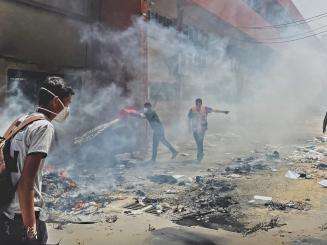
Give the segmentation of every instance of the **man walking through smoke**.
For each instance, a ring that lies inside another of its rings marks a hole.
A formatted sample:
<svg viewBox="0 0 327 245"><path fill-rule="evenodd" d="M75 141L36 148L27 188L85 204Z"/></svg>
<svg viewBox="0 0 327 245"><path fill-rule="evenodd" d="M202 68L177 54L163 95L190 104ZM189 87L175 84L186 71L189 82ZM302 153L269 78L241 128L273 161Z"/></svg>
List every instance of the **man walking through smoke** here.
<svg viewBox="0 0 327 245"><path fill-rule="evenodd" d="M208 124L207 119L208 114L213 112L218 113L223 113L228 115L229 111L223 111L215 109L205 106L202 105L202 100L203 99L199 98L195 100L195 106L190 109L188 114L189 124L190 129L193 133L194 138L197 146L197 161L201 162L204 156L204 147L203 145L204 141L205 133L208 128Z"/></svg>
<svg viewBox="0 0 327 245"><path fill-rule="evenodd" d="M151 162L155 162L157 157L157 153L159 142L161 142L171 151L173 160L176 157L178 153L174 147L169 143L165 136L164 128L156 111L152 109L152 107L151 103L147 102L144 105L144 111L142 115L147 119L149 123L153 130L153 138L152 155Z"/></svg>
<svg viewBox="0 0 327 245"><path fill-rule="evenodd" d="M3 157L11 160L5 162L7 172L10 166L10 174L12 185L16 187L13 199L4 207L0 207L1 212L0 217L0 244L46 244L48 236L45 222L42 219L41 215L43 204L42 192L41 188L42 184L42 170L44 165L44 161L48 154L54 134L54 128L51 121L63 122L68 117L71 98L74 92L71 88L67 86L62 78L58 77L48 77L39 90L39 95L37 111L23 116L15 121L15 125L26 124L23 128L14 135L9 142L9 149L8 156ZM33 117L38 119L33 121ZM29 120L30 123L25 123Z"/></svg>

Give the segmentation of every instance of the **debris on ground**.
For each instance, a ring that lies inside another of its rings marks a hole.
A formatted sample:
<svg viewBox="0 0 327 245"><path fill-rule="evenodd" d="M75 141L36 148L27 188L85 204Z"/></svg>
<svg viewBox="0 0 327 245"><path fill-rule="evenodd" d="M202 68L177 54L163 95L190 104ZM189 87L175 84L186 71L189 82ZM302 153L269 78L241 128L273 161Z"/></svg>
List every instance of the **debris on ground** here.
<svg viewBox="0 0 327 245"><path fill-rule="evenodd" d="M294 209L304 211L308 211L310 210L312 206L310 203L306 202L294 201L290 201L286 203L279 202L275 201L271 201L267 203L266 202L265 206L272 210L280 210L284 211L288 209Z"/></svg>
<svg viewBox="0 0 327 245"><path fill-rule="evenodd" d="M320 153L318 147L315 145L311 144L303 147L297 147L297 150L295 151L286 158L286 160L297 163L315 163L323 159L326 153L324 154Z"/></svg>
<svg viewBox="0 0 327 245"><path fill-rule="evenodd" d="M137 199L135 199L135 201L124 206L122 207L126 209L128 209L123 212L126 214L134 215L138 215L144 213L144 212L153 214L158 215L159 215L166 212L170 209L170 206L165 203L160 203L161 199L151 198L143 196Z"/></svg>
<svg viewBox="0 0 327 245"><path fill-rule="evenodd" d="M287 224L285 223L280 223L279 221L279 217L274 217L268 222L261 222L250 228L249 228L245 230L247 231L243 232L243 236L247 236L260 230L267 231L274 228L279 227L285 226Z"/></svg>
<svg viewBox="0 0 327 245"><path fill-rule="evenodd" d="M118 219L117 215L113 215L111 216L107 216L105 221L108 223L115 223Z"/></svg>
<svg viewBox="0 0 327 245"><path fill-rule="evenodd" d="M212 229L217 229L222 228L230 231L243 232L244 226L238 219L242 216L239 212L237 198L231 192L237 187L229 181L219 179L215 176L209 175L211 176L196 176L194 185L190 188L179 194L175 201L177 207L173 209L171 214L173 222L174 222L180 225L188 226L192 226L196 225Z"/></svg>
<svg viewBox="0 0 327 245"><path fill-rule="evenodd" d="M327 223L324 224L320 226L319 227L321 231L323 231L327 230Z"/></svg>
<svg viewBox="0 0 327 245"><path fill-rule="evenodd" d="M320 170L327 170L327 163L320 162L319 161L315 167Z"/></svg>
<svg viewBox="0 0 327 245"><path fill-rule="evenodd" d="M270 169L270 168L263 157L251 156L250 157L244 158L236 158L238 159L232 161L231 164L224 170L228 173L239 174L248 174L257 171L262 170L266 170Z"/></svg>
<svg viewBox="0 0 327 245"><path fill-rule="evenodd" d="M154 176L149 176L148 179L153 182L160 184L176 184L178 182L177 179L170 175L152 175Z"/></svg>
<svg viewBox="0 0 327 245"><path fill-rule="evenodd" d="M325 180L321 180L319 183L322 187L327 188L327 179L323 179Z"/></svg>
<svg viewBox="0 0 327 245"><path fill-rule="evenodd" d="M300 178L300 174L298 174L298 173L294 171L288 170L285 175L285 177L286 177L290 179L299 179Z"/></svg>
<svg viewBox="0 0 327 245"><path fill-rule="evenodd" d="M59 223L77 223L81 224L90 223L97 223L105 219L103 212L103 209L109 205L114 199L113 197L106 193L82 192L75 181L68 177L68 174L63 172L49 172L44 174L43 181L45 206L45 210L48 215L48 222Z"/></svg>
<svg viewBox="0 0 327 245"><path fill-rule="evenodd" d="M148 230L150 232L156 230L156 228L150 224L149 223Z"/></svg>
<svg viewBox="0 0 327 245"><path fill-rule="evenodd" d="M250 204L259 205L265 205L267 203L272 201L272 197L261 196L255 195L252 201L251 199L249 202Z"/></svg>
<svg viewBox="0 0 327 245"><path fill-rule="evenodd" d="M296 180L297 179L311 179L312 177L312 176L306 173L302 172L298 172L290 170L288 170L285 175L286 178L287 176L287 178Z"/></svg>
<svg viewBox="0 0 327 245"><path fill-rule="evenodd" d="M269 160L276 160L280 159L280 153L277 151L272 152L274 153L267 153L266 155L266 159Z"/></svg>

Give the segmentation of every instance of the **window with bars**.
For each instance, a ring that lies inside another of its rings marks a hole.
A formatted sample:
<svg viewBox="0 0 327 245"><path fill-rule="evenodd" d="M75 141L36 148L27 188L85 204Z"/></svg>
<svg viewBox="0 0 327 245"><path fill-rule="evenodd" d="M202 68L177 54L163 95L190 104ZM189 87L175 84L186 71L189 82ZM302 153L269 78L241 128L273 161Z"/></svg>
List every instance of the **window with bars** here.
<svg viewBox="0 0 327 245"><path fill-rule="evenodd" d="M161 15L156 12L150 11L150 20L154 21L160 24L165 27L169 28L170 27L174 27L176 21L173 20Z"/></svg>
<svg viewBox="0 0 327 245"><path fill-rule="evenodd" d="M187 39L195 44L203 46L207 46L209 37L206 33L192 26L189 26L185 25L182 30L183 33Z"/></svg>

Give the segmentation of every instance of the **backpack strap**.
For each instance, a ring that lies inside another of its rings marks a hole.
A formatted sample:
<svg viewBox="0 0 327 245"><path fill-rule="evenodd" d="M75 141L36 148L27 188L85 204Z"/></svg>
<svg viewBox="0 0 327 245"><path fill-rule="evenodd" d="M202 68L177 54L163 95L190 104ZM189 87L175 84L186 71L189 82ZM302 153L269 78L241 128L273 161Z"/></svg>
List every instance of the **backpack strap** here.
<svg viewBox="0 0 327 245"><path fill-rule="evenodd" d="M36 121L45 119L45 116L43 115L36 115L32 116L28 116L24 121L20 122L19 119L15 120L14 122L8 129L5 133L3 137L5 140L9 140L15 136L19 131L23 129L27 126Z"/></svg>

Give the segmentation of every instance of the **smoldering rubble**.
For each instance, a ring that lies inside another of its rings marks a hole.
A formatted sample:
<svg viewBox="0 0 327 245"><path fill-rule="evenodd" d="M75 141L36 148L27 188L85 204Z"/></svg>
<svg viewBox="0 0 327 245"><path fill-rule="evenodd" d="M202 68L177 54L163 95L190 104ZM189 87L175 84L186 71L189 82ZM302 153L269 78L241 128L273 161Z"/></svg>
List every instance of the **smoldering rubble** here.
<svg viewBox="0 0 327 245"><path fill-rule="evenodd" d="M124 196L133 196L135 200L122 207L122 215L141 215L145 213L161 216L171 220L175 223L184 226L200 226L212 229L222 229L242 234L246 236L261 230L265 231L287 225L287 221L275 216L268 220L258 220L249 222L246 210L253 208L265 209L269 212L291 212L295 210L301 212L306 212L312 209L311 200L280 200L272 198L256 196L252 202L250 196L239 195L238 187L244 178L251 178L258 175L269 174L273 175L279 171L285 171L289 168L298 172L302 171L315 178L319 178L324 171L321 167L326 158L327 154L322 150L325 143L319 139L312 139L307 145L295 147L293 153L285 156L277 150L269 147L251 153L247 156L231 159L225 168L208 168L203 175L189 176L182 175L160 174L156 171L151 175L149 170L145 172L148 166L142 166L142 161L138 160L127 154L117 156L119 163L109 171L118 171L120 178L116 178L115 183L110 189L94 191L86 189L82 180L95 184L101 185L101 175L95 173L91 174L86 173L84 177L76 177L75 181L67 171L57 172L50 170L45 174L44 180L46 208L49 214L47 222L58 223L62 225L70 223L87 224L102 222L116 222L118 218L109 214L106 210L111 204L120 199L116 196L117 191ZM303 181L299 178L292 181Z"/></svg>

